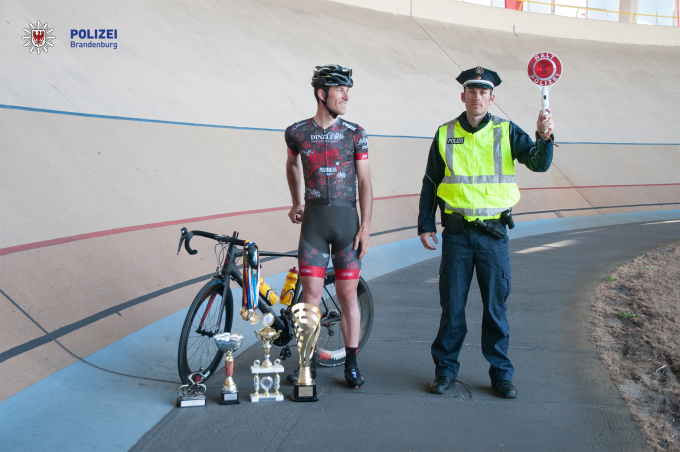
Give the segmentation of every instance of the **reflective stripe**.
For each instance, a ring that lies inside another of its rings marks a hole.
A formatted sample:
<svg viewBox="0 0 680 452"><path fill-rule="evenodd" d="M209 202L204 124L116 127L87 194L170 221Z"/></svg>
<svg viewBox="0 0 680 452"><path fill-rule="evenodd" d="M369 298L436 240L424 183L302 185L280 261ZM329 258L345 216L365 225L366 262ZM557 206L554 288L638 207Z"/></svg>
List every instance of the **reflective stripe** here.
<svg viewBox="0 0 680 452"><path fill-rule="evenodd" d="M515 175L500 175L500 177L495 175L481 176L463 176L453 175L451 176L445 176L443 180L445 183L454 184L467 184L469 185L474 184L497 183L516 183Z"/></svg>
<svg viewBox="0 0 680 452"><path fill-rule="evenodd" d="M470 218L487 217L491 217L499 214L509 209L509 207L480 208L476 209L467 209L455 207L450 206L449 204L445 202L445 212L448 213L452 212L456 212Z"/></svg>
<svg viewBox="0 0 680 452"><path fill-rule="evenodd" d="M453 145L452 139L455 138L455 124L459 121L456 119L447 124L447 134L446 141L445 154L446 164L451 173L451 176L445 176L445 183L453 183L446 181L446 177L453 177Z"/></svg>
<svg viewBox="0 0 680 452"><path fill-rule="evenodd" d="M502 172L502 152L501 148L502 132L503 130L501 126L493 128L493 133L494 141L493 145L494 155L494 179L492 182L500 183Z"/></svg>

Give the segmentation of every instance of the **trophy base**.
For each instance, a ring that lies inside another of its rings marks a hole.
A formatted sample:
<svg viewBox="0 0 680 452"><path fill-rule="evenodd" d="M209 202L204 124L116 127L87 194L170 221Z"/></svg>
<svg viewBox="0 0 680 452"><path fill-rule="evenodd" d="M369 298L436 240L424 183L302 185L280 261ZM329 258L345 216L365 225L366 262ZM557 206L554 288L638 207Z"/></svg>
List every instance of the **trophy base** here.
<svg viewBox="0 0 680 452"><path fill-rule="evenodd" d="M238 392L232 393L222 392L221 395L220 400L220 404L223 405L240 404Z"/></svg>
<svg viewBox="0 0 680 452"><path fill-rule="evenodd" d="M251 402L270 401L283 401L284 399L283 395L281 394L276 395L272 394L268 395L269 396L251 394L250 396L251 398Z"/></svg>
<svg viewBox="0 0 680 452"><path fill-rule="evenodd" d="M291 396L292 400L296 402L315 402L319 400L317 396L316 388L316 384L314 383L311 385L295 385L293 393Z"/></svg>
<svg viewBox="0 0 680 452"><path fill-rule="evenodd" d="M181 408L187 407L204 406L206 405L206 399L204 395L198 395L200 396L188 397L177 397L177 406Z"/></svg>

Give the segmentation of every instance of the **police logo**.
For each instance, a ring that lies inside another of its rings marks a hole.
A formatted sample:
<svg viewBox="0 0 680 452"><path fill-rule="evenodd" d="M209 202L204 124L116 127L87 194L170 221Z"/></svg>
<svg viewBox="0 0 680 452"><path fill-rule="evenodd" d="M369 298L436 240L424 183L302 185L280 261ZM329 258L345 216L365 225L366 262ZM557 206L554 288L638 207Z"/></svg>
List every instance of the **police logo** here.
<svg viewBox="0 0 680 452"><path fill-rule="evenodd" d="M30 28L25 28L23 32L27 33L21 38L26 40L24 47L30 47L29 54L35 50L36 50L38 55L43 51L48 52L47 46L53 46L52 40L57 38L51 35L54 29L47 29L47 22L42 25L38 20L36 25L29 23Z"/></svg>
<svg viewBox="0 0 680 452"><path fill-rule="evenodd" d="M481 66L478 66L475 70L476 74L480 75L483 74L484 70Z"/></svg>
<svg viewBox="0 0 680 452"><path fill-rule="evenodd" d="M464 137L458 137L456 138L448 138L447 140L447 144L463 144L464 142Z"/></svg>

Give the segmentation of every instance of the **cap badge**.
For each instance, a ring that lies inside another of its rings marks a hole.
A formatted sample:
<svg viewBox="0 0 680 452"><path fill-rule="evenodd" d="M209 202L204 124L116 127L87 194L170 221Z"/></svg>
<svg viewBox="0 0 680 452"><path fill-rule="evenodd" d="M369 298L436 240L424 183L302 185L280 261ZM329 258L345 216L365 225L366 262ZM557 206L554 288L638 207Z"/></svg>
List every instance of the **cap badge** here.
<svg viewBox="0 0 680 452"><path fill-rule="evenodd" d="M478 66L475 70L476 74L480 75L483 74L484 71L482 67L480 66Z"/></svg>

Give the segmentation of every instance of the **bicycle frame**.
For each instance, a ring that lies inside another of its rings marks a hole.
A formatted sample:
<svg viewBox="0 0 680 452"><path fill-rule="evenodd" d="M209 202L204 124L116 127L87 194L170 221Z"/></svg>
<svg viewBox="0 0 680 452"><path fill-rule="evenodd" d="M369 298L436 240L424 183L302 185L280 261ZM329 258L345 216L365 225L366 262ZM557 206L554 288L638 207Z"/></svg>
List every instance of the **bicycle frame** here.
<svg viewBox="0 0 680 452"><path fill-rule="evenodd" d="M220 279L224 282L224 288L218 321L221 322L222 311L226 311L227 318L224 319L229 325L233 320L233 304L231 310L224 309L227 302L229 290L229 279L235 281L242 289L243 285L243 276L240 269L234 262L238 257L243 257L243 251L234 248L237 246L245 246L245 241L238 240L238 232L234 230L233 237L221 236L201 231L194 231L188 232L186 228L182 228L180 243L178 249L179 254L183 241L185 244L185 248L189 254L195 254L198 252L191 249L189 245L190 240L194 235L198 235L218 241L220 243L228 243L225 258L220 269L214 276ZM288 327L274 311L272 307L269 303L262 295L258 293L258 308L264 314L271 313L274 317L274 322L272 326L276 329L282 331L287 331ZM260 251L259 254L262 257L292 257L297 258L297 253L284 253ZM292 306L298 297L301 286L299 279L295 287ZM202 319L199 328L201 328L205 319ZM210 310L208 309L204 315Z"/></svg>

